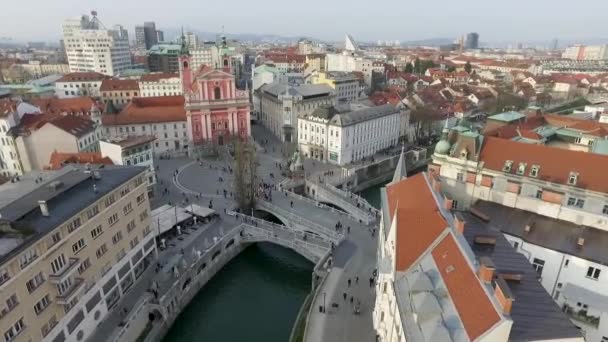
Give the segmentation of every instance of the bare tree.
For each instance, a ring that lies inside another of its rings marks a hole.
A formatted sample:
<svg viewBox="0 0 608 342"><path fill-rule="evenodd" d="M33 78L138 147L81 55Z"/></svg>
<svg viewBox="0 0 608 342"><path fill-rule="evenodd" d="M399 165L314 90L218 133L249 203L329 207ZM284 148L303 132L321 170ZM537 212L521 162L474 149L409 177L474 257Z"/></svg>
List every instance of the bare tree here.
<svg viewBox="0 0 608 342"><path fill-rule="evenodd" d="M434 120L434 113L433 109L427 106L423 106L412 110L410 118L411 123L414 125L414 139L416 144L424 143L431 136Z"/></svg>
<svg viewBox="0 0 608 342"><path fill-rule="evenodd" d="M234 190L237 202L240 209L246 211L250 210L255 204L255 194L257 167L255 148L249 141L243 141L239 139L235 139L233 143L234 145Z"/></svg>

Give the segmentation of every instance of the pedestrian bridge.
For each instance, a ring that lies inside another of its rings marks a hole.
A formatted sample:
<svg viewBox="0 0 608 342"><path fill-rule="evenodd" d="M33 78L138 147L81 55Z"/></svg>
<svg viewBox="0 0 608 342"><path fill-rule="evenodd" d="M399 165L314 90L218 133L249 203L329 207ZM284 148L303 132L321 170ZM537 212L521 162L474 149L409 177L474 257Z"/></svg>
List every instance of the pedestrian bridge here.
<svg viewBox="0 0 608 342"><path fill-rule="evenodd" d="M325 256L332 249L332 245L339 244L340 240L328 240L314 234L305 232L298 230L293 230L288 227L266 221L249 216L244 216L240 214L236 214L238 219L243 221L238 228L241 232L240 240L244 243L269 242L291 249L315 264Z"/></svg>
<svg viewBox="0 0 608 342"><path fill-rule="evenodd" d="M312 202L301 199L283 192L273 191L273 202L257 199L254 209L264 212L270 213L280 220L284 225L293 231L315 235L336 244L343 240L344 234L338 232L335 228L336 223L341 220L341 214L325 210L323 208L315 206ZM294 205L292 209L291 205L292 201Z"/></svg>
<svg viewBox="0 0 608 342"><path fill-rule="evenodd" d="M305 192L307 196L318 201L323 202L330 203L342 209L352 215L357 220L368 225L375 223L377 219L378 210L371 205L364 199L354 193L340 189L327 182L322 182L307 179L305 183Z"/></svg>

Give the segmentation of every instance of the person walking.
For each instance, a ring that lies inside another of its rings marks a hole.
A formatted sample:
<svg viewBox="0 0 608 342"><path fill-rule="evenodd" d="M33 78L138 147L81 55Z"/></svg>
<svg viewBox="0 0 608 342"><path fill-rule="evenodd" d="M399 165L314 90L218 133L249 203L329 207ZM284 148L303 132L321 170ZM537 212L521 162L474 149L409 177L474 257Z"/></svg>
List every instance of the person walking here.
<svg viewBox="0 0 608 342"><path fill-rule="evenodd" d="M348 278L347 283L348 283L348 287L352 286L351 285L351 280L352 279Z"/></svg>
<svg viewBox="0 0 608 342"><path fill-rule="evenodd" d="M345 292L344 291L343 296L344 301L346 301L347 297L347 293Z"/></svg>

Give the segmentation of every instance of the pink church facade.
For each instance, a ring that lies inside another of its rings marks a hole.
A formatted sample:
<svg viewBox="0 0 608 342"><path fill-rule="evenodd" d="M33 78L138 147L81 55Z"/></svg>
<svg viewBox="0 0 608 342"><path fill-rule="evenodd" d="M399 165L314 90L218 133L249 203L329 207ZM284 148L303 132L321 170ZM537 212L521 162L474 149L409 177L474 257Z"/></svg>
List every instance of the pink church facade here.
<svg viewBox="0 0 608 342"><path fill-rule="evenodd" d="M233 137L238 137L244 140L251 136L250 117L250 105L248 91L236 89L235 78L230 71L229 63L221 70L212 68L208 66L202 66L199 70L195 71L190 68L190 59L188 55L180 56L180 73L185 101L185 108L187 116L188 134L191 148L207 143L214 143L220 145L228 142Z"/></svg>

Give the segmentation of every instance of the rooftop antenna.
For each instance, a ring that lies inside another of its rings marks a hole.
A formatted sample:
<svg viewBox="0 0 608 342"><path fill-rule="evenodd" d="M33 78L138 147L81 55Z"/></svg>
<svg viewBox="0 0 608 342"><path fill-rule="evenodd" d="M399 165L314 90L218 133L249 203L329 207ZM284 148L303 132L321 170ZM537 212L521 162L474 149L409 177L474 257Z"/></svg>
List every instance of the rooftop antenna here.
<svg viewBox="0 0 608 342"><path fill-rule="evenodd" d="M92 18L93 16L93 22L97 23L98 24L104 29L106 29L105 25L99 20L98 16L98 12L96 10L92 10L91 13Z"/></svg>

